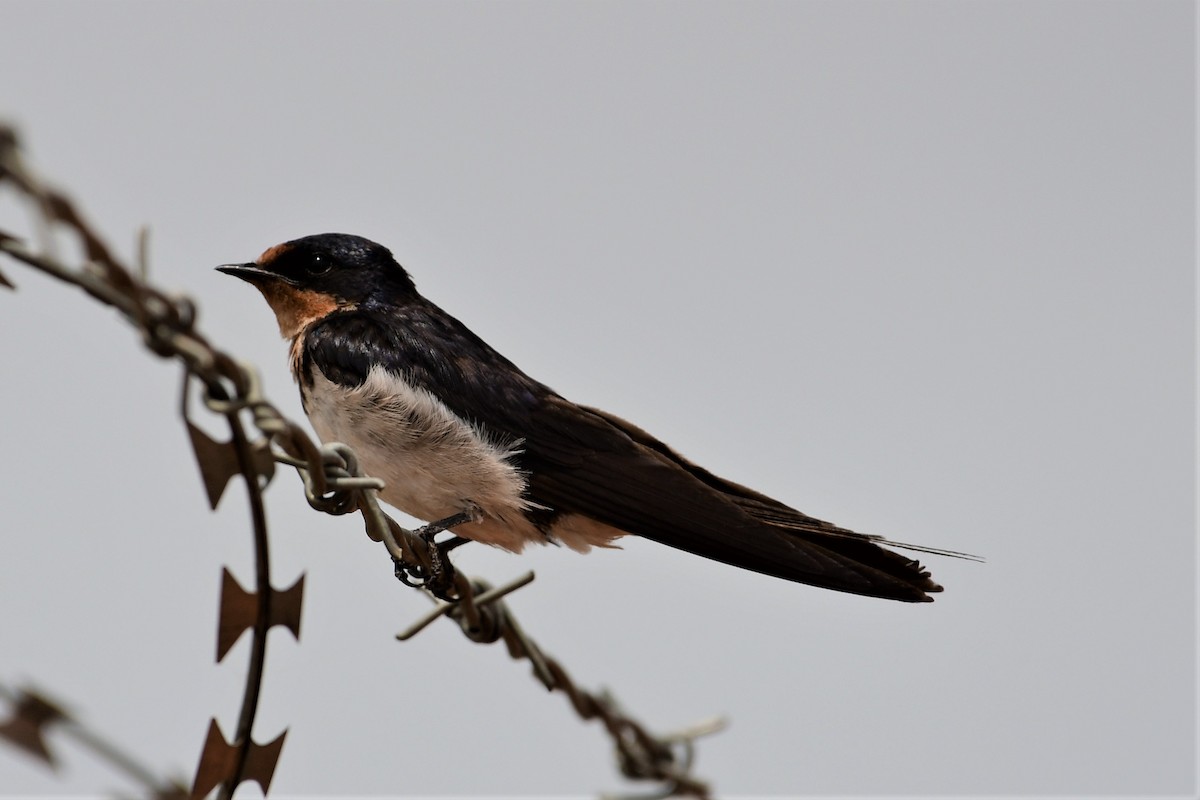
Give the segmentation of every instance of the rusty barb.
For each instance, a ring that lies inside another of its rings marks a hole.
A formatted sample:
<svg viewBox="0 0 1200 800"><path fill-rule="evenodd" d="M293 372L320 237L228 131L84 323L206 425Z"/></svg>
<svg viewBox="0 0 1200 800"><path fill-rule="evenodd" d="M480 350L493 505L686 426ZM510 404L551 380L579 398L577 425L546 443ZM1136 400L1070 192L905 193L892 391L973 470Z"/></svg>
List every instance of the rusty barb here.
<svg viewBox="0 0 1200 800"><path fill-rule="evenodd" d="M440 617L449 616L472 642L504 642L511 657L530 661L535 676L548 690L563 692L582 719L598 719L613 739L621 772L630 779L659 782L655 797L683 796L710 797L709 786L691 774L695 739L720 729L724 722L715 719L669 736L654 736L621 709L608 693L593 694L579 688L557 661L543 652L515 620L503 598L533 580L532 572L499 588L455 572L430 530L408 531L381 509L377 494L383 482L362 472L354 451L342 444L317 445L300 426L286 417L264 396L258 373L252 366L215 347L197 328L197 308L189 297L164 292L146 281L146 235L139 237L138 270L122 265L65 196L45 186L23 163L14 132L0 124L0 188L7 184L31 202L40 247L34 248L0 230L0 253L74 286L119 311L141 335L145 346L158 356L178 361L183 367L182 413L210 503L215 509L233 476L243 476L250 505L256 560L256 591L245 591L227 570L223 579L217 654L219 662L246 629L251 631L252 649L241 713L231 742L213 719L190 796L198 800L219 787L219 798L230 797L241 782L254 779L266 794L286 732L264 745L250 738L263 676L268 628L282 624L299 637L303 577L283 592L271 587L263 493L279 464L293 468L300 475L308 505L329 515L361 514L368 537L383 544L405 582L417 586L438 603L431 612L397 636L404 641ZM192 422L191 397L198 394L205 408L229 424L230 440L217 442ZM80 265L71 266L57 256L56 232L72 233L83 251ZM0 273L0 286L13 285Z"/></svg>
<svg viewBox="0 0 1200 800"><path fill-rule="evenodd" d="M10 707L8 719L0 723L0 739L53 769L57 769L59 760L56 749L47 742L50 737L69 739L141 787L152 800L185 800L188 796L187 790L179 780L162 778L106 737L91 729L75 718L59 704L47 698L41 691L27 687L16 689L0 684L0 699L4 699Z"/></svg>

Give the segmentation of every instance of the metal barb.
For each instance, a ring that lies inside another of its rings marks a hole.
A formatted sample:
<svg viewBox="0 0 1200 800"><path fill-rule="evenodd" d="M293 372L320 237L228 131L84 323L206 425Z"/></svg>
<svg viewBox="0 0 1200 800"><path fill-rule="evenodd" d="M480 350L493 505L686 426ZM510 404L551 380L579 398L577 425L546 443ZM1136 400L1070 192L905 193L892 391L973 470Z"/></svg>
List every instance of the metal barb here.
<svg viewBox="0 0 1200 800"><path fill-rule="evenodd" d="M448 602L438 602L437 606L400 633L396 634L396 640L407 641L441 617L450 613L456 608L457 604ZM485 606L530 583L536 578L534 572L530 571L503 586L488 590L473 599L476 606Z"/></svg>
<svg viewBox="0 0 1200 800"><path fill-rule="evenodd" d="M151 797L178 800L187 795L180 781L161 777L112 741L61 709L59 705L47 699L42 692L28 687L15 689L0 684L0 697L8 701L15 713L11 720L0 725L0 737L54 767L57 761L45 746L44 736L69 739L118 772L140 785ZM36 734L36 742L33 746L13 738L32 731Z"/></svg>

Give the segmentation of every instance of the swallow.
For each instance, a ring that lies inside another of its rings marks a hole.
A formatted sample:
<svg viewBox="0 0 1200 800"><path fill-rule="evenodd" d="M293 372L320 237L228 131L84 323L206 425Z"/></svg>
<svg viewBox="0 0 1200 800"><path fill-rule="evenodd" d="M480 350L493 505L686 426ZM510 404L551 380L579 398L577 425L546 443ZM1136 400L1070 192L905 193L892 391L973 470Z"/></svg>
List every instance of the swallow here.
<svg viewBox="0 0 1200 800"><path fill-rule="evenodd" d="M884 545L949 556L964 554L895 542L846 529L807 515L757 491L717 476L687 459L643 429L612 414L569 401L518 368L452 316L419 294L411 277L387 248L359 236L332 233L304 237L269 248L255 262L217 267L259 288L276 317L281 335L290 342L289 363L306 414L322 442L343 441L355 450L365 473L383 479L382 499L418 520L454 520L453 534L517 553L531 543L556 543L584 553L630 534L758 573L838 591L908 602L929 602L942 588L919 563Z"/></svg>

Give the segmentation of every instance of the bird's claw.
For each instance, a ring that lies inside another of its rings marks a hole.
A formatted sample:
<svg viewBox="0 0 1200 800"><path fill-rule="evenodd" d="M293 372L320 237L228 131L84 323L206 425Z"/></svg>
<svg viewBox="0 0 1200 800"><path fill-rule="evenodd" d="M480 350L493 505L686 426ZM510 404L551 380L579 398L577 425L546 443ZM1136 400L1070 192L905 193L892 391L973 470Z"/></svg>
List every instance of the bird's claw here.
<svg viewBox="0 0 1200 800"><path fill-rule="evenodd" d="M455 569L448 556L449 552L470 540L456 535L440 542L435 539L437 534L463 524L479 521L482 517L482 511L472 502L467 510L443 519L429 523L414 532L429 546L429 569L421 565L395 560L395 575L404 584L413 587L426 589L440 599L451 603L455 598L449 595L455 584Z"/></svg>

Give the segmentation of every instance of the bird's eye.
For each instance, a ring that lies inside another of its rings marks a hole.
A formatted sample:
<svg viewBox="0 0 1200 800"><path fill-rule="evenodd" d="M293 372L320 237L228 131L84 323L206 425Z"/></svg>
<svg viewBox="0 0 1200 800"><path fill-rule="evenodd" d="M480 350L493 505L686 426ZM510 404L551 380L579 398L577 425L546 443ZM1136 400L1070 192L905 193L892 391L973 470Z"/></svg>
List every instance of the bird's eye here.
<svg viewBox="0 0 1200 800"><path fill-rule="evenodd" d="M329 258L321 254L313 254L305 266L305 271L311 275L320 275L329 272L331 268L331 263Z"/></svg>

